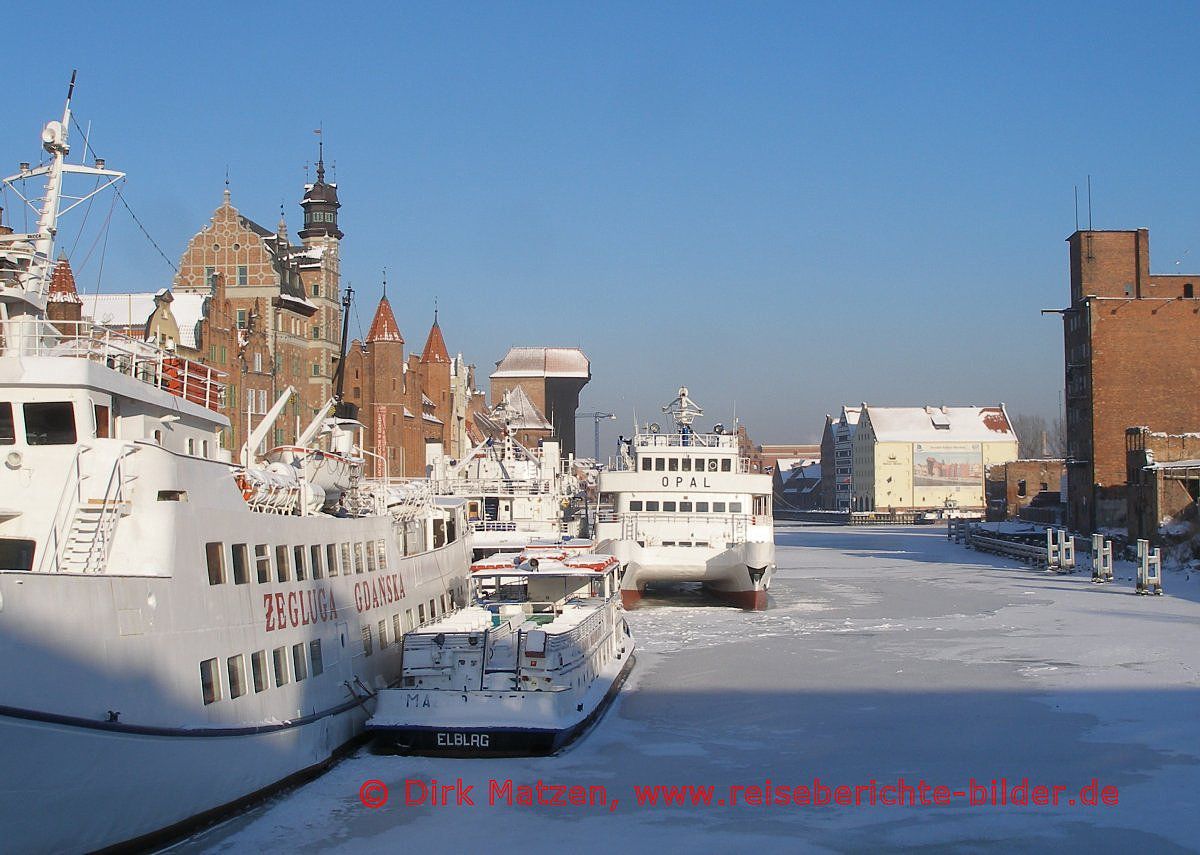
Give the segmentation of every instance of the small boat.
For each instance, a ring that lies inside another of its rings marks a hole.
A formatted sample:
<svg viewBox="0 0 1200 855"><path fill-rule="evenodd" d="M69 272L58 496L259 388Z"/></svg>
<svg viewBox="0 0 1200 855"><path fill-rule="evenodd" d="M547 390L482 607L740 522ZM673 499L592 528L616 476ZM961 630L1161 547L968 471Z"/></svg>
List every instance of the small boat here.
<svg viewBox="0 0 1200 855"><path fill-rule="evenodd" d="M619 608L618 560L584 551L584 544L574 542L564 545L541 545L476 561L471 567L472 604L407 633L403 639L400 686L379 691L374 714L366 726L380 748L415 754L470 757L548 755L560 751L587 730L601 716L632 669L634 641Z"/></svg>

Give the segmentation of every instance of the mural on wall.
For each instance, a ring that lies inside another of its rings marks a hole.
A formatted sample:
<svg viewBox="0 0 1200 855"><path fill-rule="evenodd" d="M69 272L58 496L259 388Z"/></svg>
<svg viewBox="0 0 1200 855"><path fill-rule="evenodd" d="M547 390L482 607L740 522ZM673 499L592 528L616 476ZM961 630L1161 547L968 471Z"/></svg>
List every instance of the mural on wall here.
<svg viewBox="0 0 1200 855"><path fill-rule="evenodd" d="M913 443L913 488L936 487L976 486L982 485L983 475L982 450L980 443Z"/></svg>

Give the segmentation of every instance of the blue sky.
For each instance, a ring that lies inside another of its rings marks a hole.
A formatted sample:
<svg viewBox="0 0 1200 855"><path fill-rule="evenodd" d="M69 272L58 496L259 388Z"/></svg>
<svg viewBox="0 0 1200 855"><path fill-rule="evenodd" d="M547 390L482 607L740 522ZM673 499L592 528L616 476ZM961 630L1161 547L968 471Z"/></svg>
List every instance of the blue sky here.
<svg viewBox="0 0 1200 855"><path fill-rule="evenodd" d="M236 207L272 227L282 201L294 232L300 225L298 202L321 122L342 197L343 273L363 298L357 312L365 330L387 266L390 296L410 346L423 343L437 293L446 341L486 372L511 344L580 344L593 360L582 407L647 417L684 382L710 414L727 421L735 408L758 442L815 441L827 412L860 400L883 405L1007 403L1011 412L1056 415L1062 381L1060 322L1038 312L1067 302L1067 236L1075 226L1073 191L1092 176L1096 228L1150 227L1154 271L1200 272L1198 11L1193 4L850 3L216 4L62 4L61 32L49 47L29 39L7 50L0 164L35 159L39 124L58 113L71 67L79 67L76 116L93 124L93 144L115 167L129 171L126 199L173 261L219 202L227 165ZM156 289L168 283L172 272L117 205L98 288L108 291ZM98 250L83 264L91 232L76 249L82 289L97 288ZM78 220L63 223L64 241L74 243Z"/></svg>

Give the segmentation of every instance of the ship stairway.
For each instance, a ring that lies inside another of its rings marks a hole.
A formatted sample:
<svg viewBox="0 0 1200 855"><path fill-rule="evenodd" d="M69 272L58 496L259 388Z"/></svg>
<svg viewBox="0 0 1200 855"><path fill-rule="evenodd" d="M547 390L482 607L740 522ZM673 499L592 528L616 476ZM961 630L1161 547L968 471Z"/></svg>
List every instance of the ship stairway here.
<svg viewBox="0 0 1200 855"><path fill-rule="evenodd" d="M490 689L515 689L517 685L518 657L518 633L508 633L488 639L483 668L483 685Z"/></svg>
<svg viewBox="0 0 1200 855"><path fill-rule="evenodd" d="M76 507L65 537L59 561L59 570L63 572L88 573L103 572L107 565L113 538L119 520L131 513L130 485L137 477L128 473L122 461L137 448L133 446L120 454L115 462L103 497L83 499Z"/></svg>

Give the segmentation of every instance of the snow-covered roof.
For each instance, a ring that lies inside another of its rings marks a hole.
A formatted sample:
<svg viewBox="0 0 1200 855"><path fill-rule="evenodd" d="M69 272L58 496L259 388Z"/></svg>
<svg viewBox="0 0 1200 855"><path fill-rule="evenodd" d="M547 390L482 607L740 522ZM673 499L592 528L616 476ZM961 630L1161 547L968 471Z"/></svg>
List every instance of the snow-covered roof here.
<svg viewBox="0 0 1200 855"><path fill-rule="evenodd" d="M854 426L858 424L861 414L861 408L842 407L841 419L848 425Z"/></svg>
<svg viewBox="0 0 1200 855"><path fill-rule="evenodd" d="M430 414L424 413L423 412L422 417L423 420L428 422L440 424L444 424L444 422L439 418Z"/></svg>
<svg viewBox="0 0 1200 855"><path fill-rule="evenodd" d="M82 316L101 326L128 328L144 326L155 310L155 298L164 291L154 293L94 294L82 296ZM180 330L180 345L194 349L197 345L198 324L203 318L207 295L181 291L172 293L170 309Z"/></svg>
<svg viewBox="0 0 1200 855"><path fill-rule="evenodd" d="M1001 405L994 407L883 407L868 406L864 408L878 442L999 442L1018 441L1004 409Z"/></svg>
<svg viewBox="0 0 1200 855"><path fill-rule="evenodd" d="M435 403L428 395L422 392L422 402L424 405L433 406Z"/></svg>
<svg viewBox="0 0 1200 855"><path fill-rule="evenodd" d="M590 362L581 349L577 348L549 347L512 347L502 360L496 363L497 370L491 374L491 378L522 377L567 377L590 378Z"/></svg>

